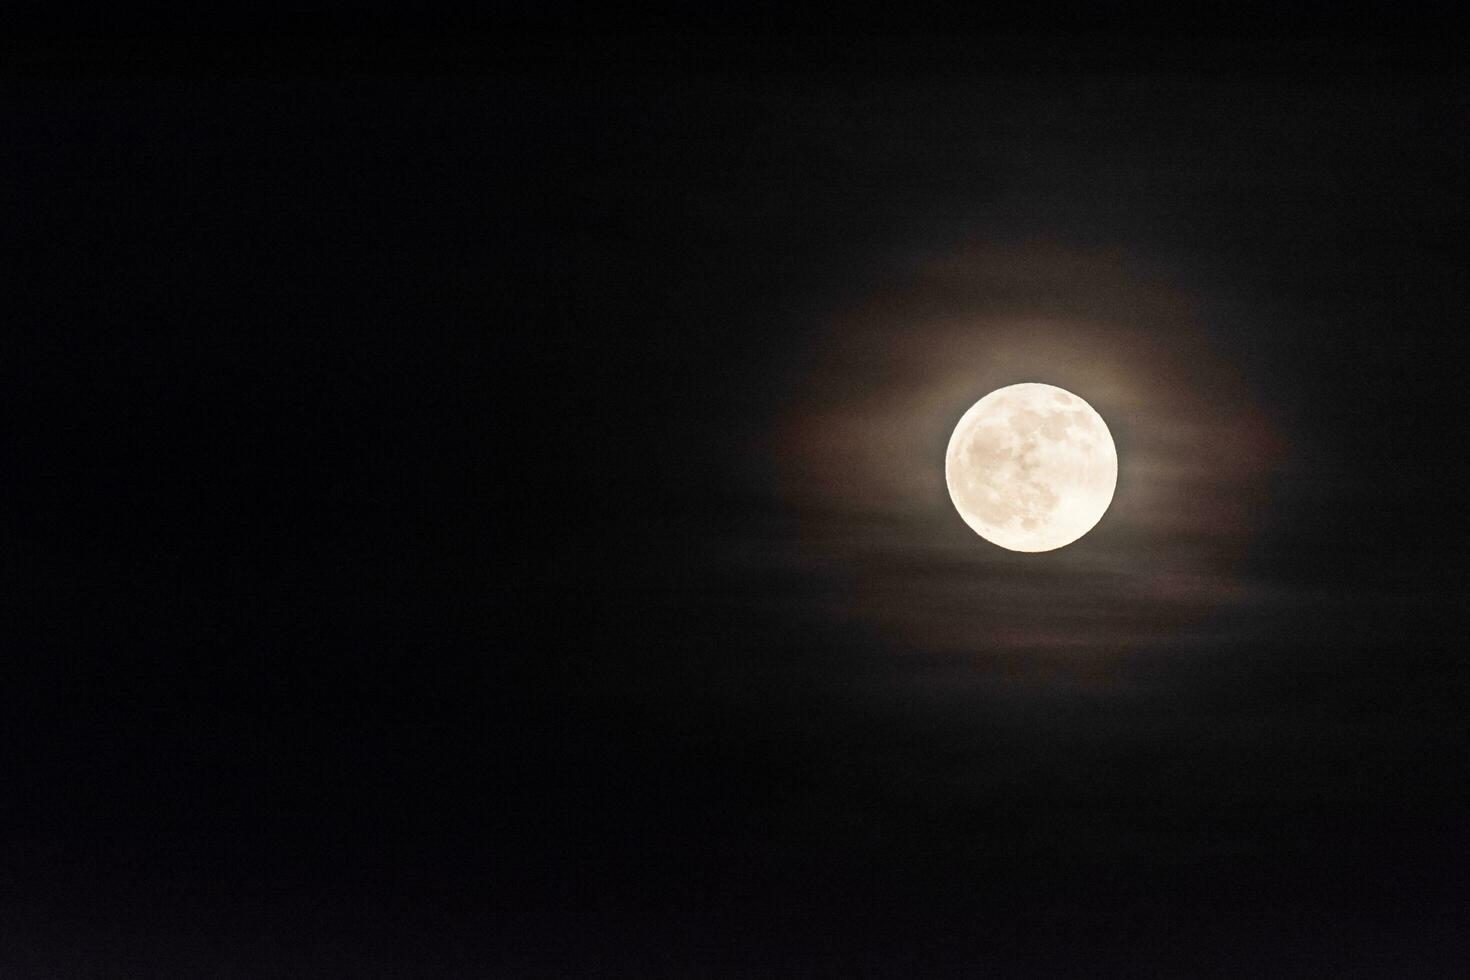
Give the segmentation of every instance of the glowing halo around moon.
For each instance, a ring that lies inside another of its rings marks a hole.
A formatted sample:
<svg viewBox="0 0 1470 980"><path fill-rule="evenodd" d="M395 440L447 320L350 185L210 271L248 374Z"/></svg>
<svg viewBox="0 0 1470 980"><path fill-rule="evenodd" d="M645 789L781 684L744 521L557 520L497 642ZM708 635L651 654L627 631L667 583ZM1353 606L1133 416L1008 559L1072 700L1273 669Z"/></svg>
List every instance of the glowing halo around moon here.
<svg viewBox="0 0 1470 980"><path fill-rule="evenodd" d="M1061 388L1041 383L1020 383L992 391L969 408L957 423L948 445L945 470L950 497L962 518L978 535L1007 550L1042 553L1062 547L1082 537L1097 524L1112 502L1117 480L1117 453L1111 434L1103 419L1085 400Z"/></svg>

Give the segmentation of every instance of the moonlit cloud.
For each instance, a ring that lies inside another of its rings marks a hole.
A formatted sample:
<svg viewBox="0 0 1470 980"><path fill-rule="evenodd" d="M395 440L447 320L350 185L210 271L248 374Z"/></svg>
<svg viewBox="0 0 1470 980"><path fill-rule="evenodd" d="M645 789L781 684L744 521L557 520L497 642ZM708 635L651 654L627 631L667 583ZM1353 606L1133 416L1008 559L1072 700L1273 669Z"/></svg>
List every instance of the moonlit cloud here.
<svg viewBox="0 0 1470 980"><path fill-rule="evenodd" d="M773 544L766 558L804 571L828 601L826 616L871 630L914 654L1078 656L1127 653L1187 635L1193 624L1259 590L1239 569L1271 501L1271 478L1285 448L1278 430L1255 402L1247 379L1211 342L1210 313L1121 254L1028 246L977 249L923 262L895 274L857 308L838 313L815 335L772 439L769 494L800 517L796 534ZM944 447L955 422L977 397L1023 380L1055 384L1082 395L1105 418L1119 446L1119 479L1114 503L1097 528L1070 547L1041 555L1008 554L969 533L947 497L943 471Z"/></svg>

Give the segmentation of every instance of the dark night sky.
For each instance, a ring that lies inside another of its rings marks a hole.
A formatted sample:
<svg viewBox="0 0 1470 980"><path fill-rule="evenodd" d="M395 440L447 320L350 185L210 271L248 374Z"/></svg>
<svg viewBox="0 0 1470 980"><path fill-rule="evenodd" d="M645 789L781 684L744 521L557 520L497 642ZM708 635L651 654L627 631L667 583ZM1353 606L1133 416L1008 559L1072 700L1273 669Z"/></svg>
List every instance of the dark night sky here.
<svg viewBox="0 0 1470 980"><path fill-rule="evenodd" d="M1426 32L1178 33L802 33L784 23L751 40L704 26L565 24L526 17L459 33L255 36L30 35L8 41L0 109L6 312L0 338L4 662L0 701L0 968L3 976L1271 976L1460 977L1469 966L1467 860L1465 392L1470 88L1448 46ZM943 492L943 443L963 408L994 387L1026 379L1068 386L1099 408L1120 445L1120 490L1103 523L1073 547L1040 556L1000 552L966 529Z"/></svg>

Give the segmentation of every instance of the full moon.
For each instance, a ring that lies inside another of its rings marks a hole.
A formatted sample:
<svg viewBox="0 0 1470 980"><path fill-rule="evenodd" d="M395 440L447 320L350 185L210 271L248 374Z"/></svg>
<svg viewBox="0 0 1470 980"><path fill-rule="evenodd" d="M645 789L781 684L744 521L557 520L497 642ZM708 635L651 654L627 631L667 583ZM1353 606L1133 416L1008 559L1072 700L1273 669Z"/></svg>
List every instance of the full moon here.
<svg viewBox="0 0 1470 980"><path fill-rule="evenodd" d="M984 396L964 413L950 437L946 457L946 480L951 499L962 518L982 538L1010 551L1043 552L1063 547L1079 539L1098 523L1113 499L1117 477L1117 457L1113 440L1105 422L1085 400L1061 388L1041 383L1023 383L1000 388Z"/></svg>

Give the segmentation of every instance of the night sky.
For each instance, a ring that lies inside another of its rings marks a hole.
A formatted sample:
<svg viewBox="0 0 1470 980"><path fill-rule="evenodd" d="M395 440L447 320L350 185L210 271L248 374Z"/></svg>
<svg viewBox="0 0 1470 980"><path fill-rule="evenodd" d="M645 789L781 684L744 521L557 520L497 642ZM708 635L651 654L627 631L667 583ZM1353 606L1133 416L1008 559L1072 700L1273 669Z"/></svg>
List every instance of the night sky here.
<svg viewBox="0 0 1470 980"><path fill-rule="evenodd" d="M1070 31L733 30L521 16L451 31L71 35L43 30L7 39L0 88L0 235L6 259L0 341L0 975L7 977L1462 977L1470 967L1467 365L1470 361L1470 81L1449 41L1428 31L1121 33L1096 20ZM1025 380L1067 387L1104 416L1119 446L1119 490L1099 526L1071 547L1039 555L1001 551L966 528L944 489L944 445L963 410L991 389Z"/></svg>

